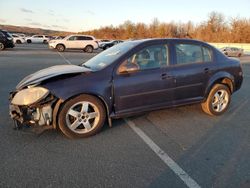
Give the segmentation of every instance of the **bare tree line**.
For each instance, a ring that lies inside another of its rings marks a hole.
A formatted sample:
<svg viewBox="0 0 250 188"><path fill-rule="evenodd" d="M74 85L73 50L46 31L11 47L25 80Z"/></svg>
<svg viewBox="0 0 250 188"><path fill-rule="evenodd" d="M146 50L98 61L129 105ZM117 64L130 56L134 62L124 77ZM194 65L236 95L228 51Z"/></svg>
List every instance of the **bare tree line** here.
<svg viewBox="0 0 250 188"><path fill-rule="evenodd" d="M250 19L244 18L226 18L223 14L216 12L212 12L208 15L208 19L198 24L195 24L191 21L184 23L178 23L172 22L168 23L160 22L156 17L150 24L140 23L134 23L130 21L127 21L120 25L116 27L112 26L101 27L100 29L96 29L81 33L92 35L97 38L108 39L130 39L153 38L189 38L201 40L208 42L219 42L242 43L250 43Z"/></svg>

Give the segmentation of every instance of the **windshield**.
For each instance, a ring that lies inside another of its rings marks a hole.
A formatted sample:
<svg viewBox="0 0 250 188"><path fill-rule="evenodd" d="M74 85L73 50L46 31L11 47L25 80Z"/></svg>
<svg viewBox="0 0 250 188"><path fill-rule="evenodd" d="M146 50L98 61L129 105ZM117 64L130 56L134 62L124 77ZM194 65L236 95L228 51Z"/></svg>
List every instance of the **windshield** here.
<svg viewBox="0 0 250 188"><path fill-rule="evenodd" d="M91 59L80 65L95 71L101 70L103 69L114 62L115 60L119 58L135 46L137 44L134 42L126 42L114 46L114 47L108 49L97 55Z"/></svg>

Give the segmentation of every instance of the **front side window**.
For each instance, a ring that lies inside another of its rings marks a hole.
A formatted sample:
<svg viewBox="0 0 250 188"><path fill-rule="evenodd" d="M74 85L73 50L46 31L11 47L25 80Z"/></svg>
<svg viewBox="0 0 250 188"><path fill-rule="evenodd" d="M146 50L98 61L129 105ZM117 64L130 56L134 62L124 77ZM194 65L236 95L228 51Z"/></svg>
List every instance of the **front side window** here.
<svg viewBox="0 0 250 188"><path fill-rule="evenodd" d="M168 49L167 45L155 45L153 46L147 47L134 54L123 63L120 66L118 72L122 72L126 71L126 67L131 67L128 65L135 65L139 70L143 70L159 68L167 65L168 63Z"/></svg>
<svg viewBox="0 0 250 188"><path fill-rule="evenodd" d="M71 36L68 40L72 41L77 40L77 36Z"/></svg>

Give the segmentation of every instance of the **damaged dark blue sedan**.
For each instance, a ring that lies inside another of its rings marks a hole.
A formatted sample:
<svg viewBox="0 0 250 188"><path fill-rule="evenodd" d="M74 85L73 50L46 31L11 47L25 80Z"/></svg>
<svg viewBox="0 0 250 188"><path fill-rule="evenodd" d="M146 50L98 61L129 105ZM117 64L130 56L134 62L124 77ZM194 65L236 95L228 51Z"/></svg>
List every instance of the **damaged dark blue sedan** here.
<svg viewBox="0 0 250 188"><path fill-rule="evenodd" d="M71 138L76 137L85 137L93 135L100 131L107 119L110 126L113 119L129 116L143 112L165 108L196 103L200 103L204 112L211 115L221 115L228 109L232 94L241 88L243 77L242 69L238 60L228 58L218 50L206 43L200 41L184 39L147 39L121 43L103 52L86 62L78 66L74 65L67 65L55 66L39 71L24 78L17 86L10 96L10 114L18 126L26 125L34 127L45 127L58 128L67 136Z"/></svg>

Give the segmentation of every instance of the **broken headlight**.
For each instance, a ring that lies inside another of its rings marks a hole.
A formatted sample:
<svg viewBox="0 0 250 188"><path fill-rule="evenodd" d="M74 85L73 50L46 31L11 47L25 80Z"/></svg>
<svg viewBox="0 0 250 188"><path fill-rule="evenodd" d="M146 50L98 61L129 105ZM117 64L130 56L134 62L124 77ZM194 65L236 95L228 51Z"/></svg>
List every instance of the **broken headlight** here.
<svg viewBox="0 0 250 188"><path fill-rule="evenodd" d="M15 105L30 105L35 103L46 97L49 93L49 90L45 89L47 88L39 87L34 87L30 88L24 89L16 93L16 94L12 100L11 103Z"/></svg>

